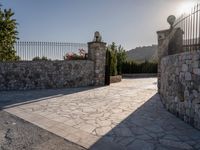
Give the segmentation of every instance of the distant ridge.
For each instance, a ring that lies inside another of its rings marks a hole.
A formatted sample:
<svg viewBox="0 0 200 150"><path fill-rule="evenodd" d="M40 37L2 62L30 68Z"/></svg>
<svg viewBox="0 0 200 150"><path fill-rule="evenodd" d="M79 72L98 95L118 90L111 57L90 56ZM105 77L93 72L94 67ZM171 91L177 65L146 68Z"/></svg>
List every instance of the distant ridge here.
<svg viewBox="0 0 200 150"><path fill-rule="evenodd" d="M153 46L149 46L137 47L134 49L127 51L126 52L127 56L127 60L129 61L133 61L133 60L138 62L142 62L146 60L151 61L157 61L158 56L157 55L157 45L151 45Z"/></svg>

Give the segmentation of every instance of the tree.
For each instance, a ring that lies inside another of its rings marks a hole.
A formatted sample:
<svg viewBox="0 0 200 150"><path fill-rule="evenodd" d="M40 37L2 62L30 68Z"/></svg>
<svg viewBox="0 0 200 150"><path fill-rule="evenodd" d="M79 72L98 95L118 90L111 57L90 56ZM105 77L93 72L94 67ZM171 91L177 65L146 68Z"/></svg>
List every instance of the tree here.
<svg viewBox="0 0 200 150"><path fill-rule="evenodd" d="M122 72L122 65L126 60L126 53L123 47L120 45L117 50L117 70L118 74L120 74L121 76Z"/></svg>
<svg viewBox="0 0 200 150"><path fill-rule="evenodd" d="M117 75L117 47L113 41L112 44L107 47L107 48L110 52L111 57L110 64L110 75L113 76Z"/></svg>
<svg viewBox="0 0 200 150"><path fill-rule="evenodd" d="M5 9L3 10L0 5L0 61L12 61L21 59L16 55L16 51L14 49L14 45L17 39L18 32L17 31L17 25L16 20L12 18L14 15L14 14L11 9Z"/></svg>
<svg viewBox="0 0 200 150"><path fill-rule="evenodd" d="M118 74L122 74L122 65L126 60L126 53L122 46L120 45L121 46L116 46L116 45L113 41L112 44L107 47L108 51L109 50L111 54L111 59L110 63L111 61L110 68L110 75L113 76L114 76Z"/></svg>

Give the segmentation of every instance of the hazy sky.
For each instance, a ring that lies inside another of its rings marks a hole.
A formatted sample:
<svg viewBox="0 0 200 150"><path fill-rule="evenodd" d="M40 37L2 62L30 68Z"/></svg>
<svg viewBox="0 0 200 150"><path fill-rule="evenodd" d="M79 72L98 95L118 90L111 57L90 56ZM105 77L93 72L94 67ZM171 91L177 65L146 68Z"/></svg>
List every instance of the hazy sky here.
<svg viewBox="0 0 200 150"><path fill-rule="evenodd" d="M180 13L188 2L195 1L193 0L0 0L0 2L3 6L3 8L12 8L15 13L15 17L19 24L18 28L20 41L47 41L72 42L85 43L93 39L93 33L98 30L102 35L103 40L108 43L115 42L122 45L127 50L140 46L157 44L157 38L156 31L168 28L166 20L169 15L173 14L178 17Z"/></svg>

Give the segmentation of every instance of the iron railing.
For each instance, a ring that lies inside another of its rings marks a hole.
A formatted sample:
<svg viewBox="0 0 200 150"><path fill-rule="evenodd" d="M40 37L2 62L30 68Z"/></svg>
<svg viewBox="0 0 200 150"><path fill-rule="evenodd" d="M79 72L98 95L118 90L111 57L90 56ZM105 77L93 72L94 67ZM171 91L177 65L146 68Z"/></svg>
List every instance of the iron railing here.
<svg viewBox="0 0 200 150"><path fill-rule="evenodd" d="M191 8L191 12L182 14L175 22L175 24L173 26L177 28L178 27L180 27L183 31L184 32L183 39L183 47L184 51L193 51L200 50L200 4L198 4Z"/></svg>
<svg viewBox="0 0 200 150"><path fill-rule="evenodd" d="M22 60L31 60L35 57L47 57L48 59L55 60L63 60L65 54L66 55L68 53L78 53L79 49L84 49L87 53L87 44L81 43L73 43L55 42L25 42L19 41L15 43L15 47L14 45L17 54L20 58Z"/></svg>

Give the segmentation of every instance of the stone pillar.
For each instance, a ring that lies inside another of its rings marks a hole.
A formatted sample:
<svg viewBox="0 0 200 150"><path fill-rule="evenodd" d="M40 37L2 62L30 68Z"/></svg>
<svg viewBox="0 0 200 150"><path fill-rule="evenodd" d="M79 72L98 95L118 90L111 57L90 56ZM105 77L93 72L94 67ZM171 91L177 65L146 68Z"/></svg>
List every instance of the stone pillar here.
<svg viewBox="0 0 200 150"><path fill-rule="evenodd" d="M157 72L158 82L157 84L158 88L158 93L160 89L160 84L161 80L160 82L161 75L161 71L160 64L161 60L163 57L168 55L168 44L165 44L165 40L166 40L170 32L170 28L169 30L165 30L159 31L157 32L158 38L158 49L157 53L158 57L158 74Z"/></svg>
<svg viewBox="0 0 200 150"><path fill-rule="evenodd" d="M184 33L182 29L180 28L176 28L173 30L175 30L173 35L169 42L168 53L168 55L171 55L180 53L184 52L183 45L183 35Z"/></svg>
<svg viewBox="0 0 200 150"><path fill-rule="evenodd" d="M160 79L160 75L161 71L160 64L162 58L168 55L171 55L183 52L183 32L181 28L171 28L167 30L158 31L157 33L158 37L158 93L159 91L161 82Z"/></svg>
<svg viewBox="0 0 200 150"><path fill-rule="evenodd" d="M94 40L92 42L88 42L88 59L93 61L94 63L94 85L98 86L102 86L105 85L105 73L106 57L106 43L105 43L101 41L101 37L99 33L100 32L95 32Z"/></svg>

